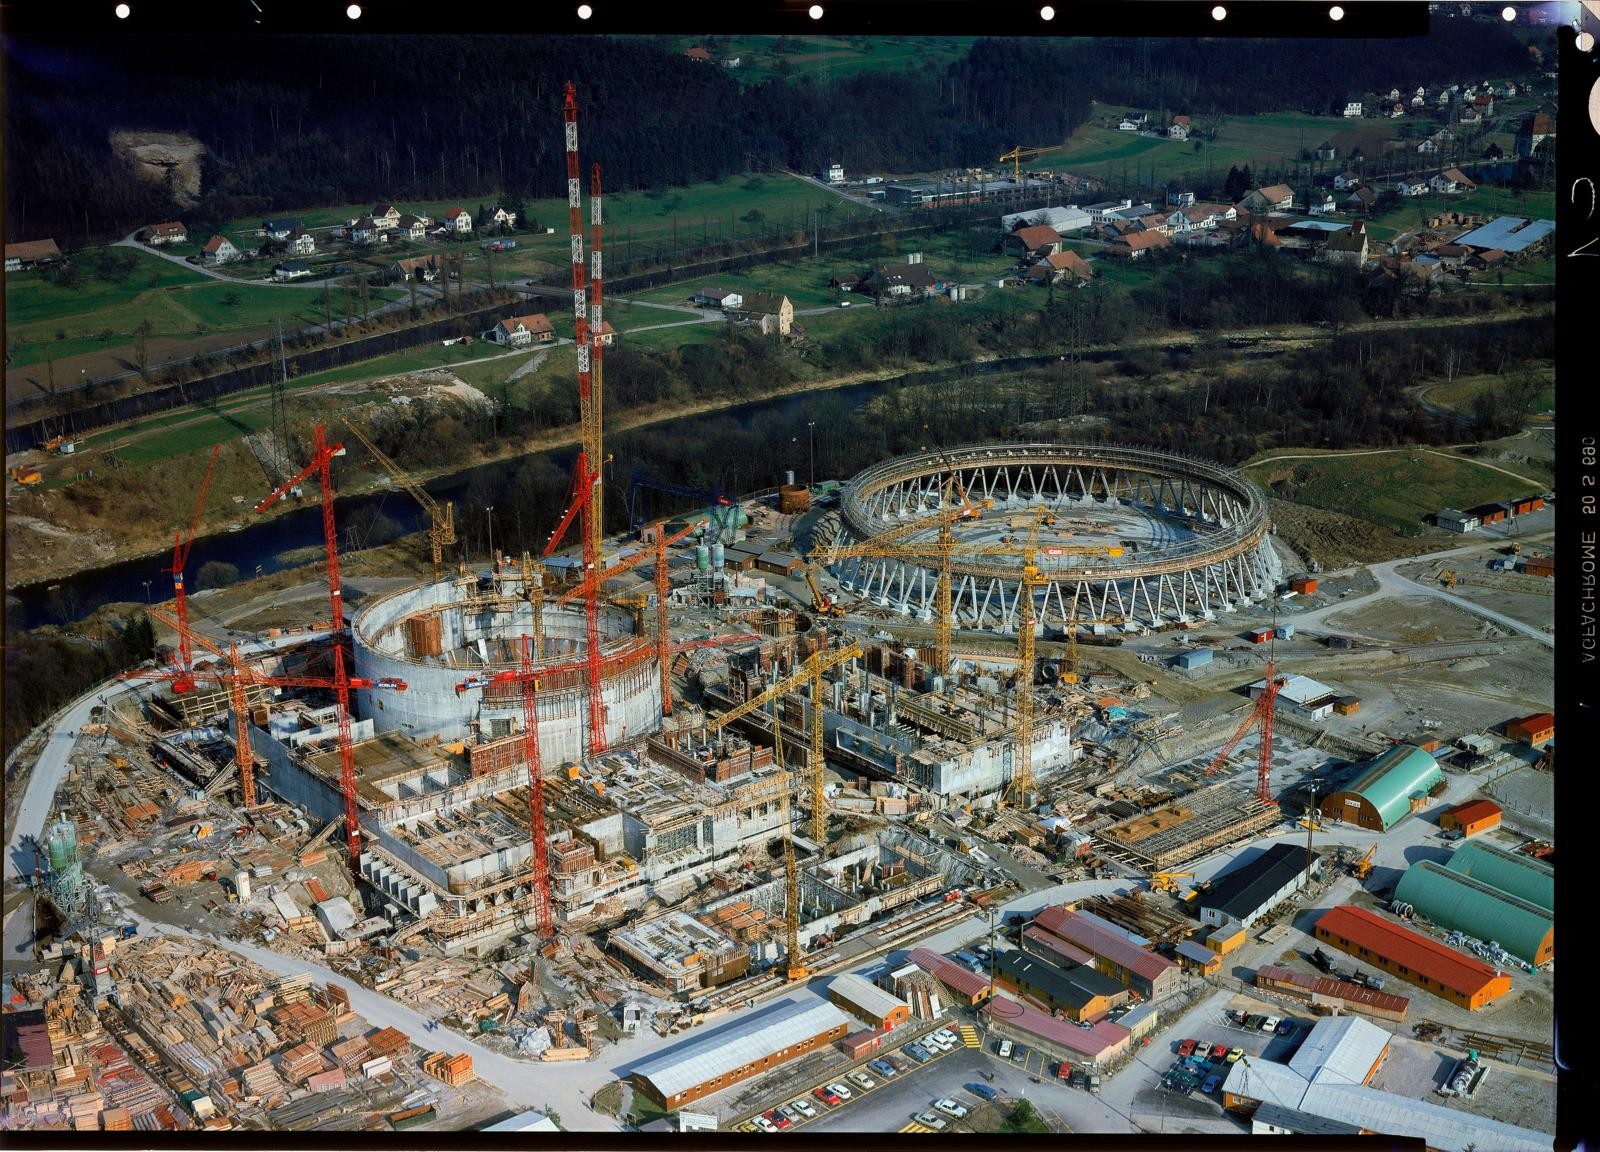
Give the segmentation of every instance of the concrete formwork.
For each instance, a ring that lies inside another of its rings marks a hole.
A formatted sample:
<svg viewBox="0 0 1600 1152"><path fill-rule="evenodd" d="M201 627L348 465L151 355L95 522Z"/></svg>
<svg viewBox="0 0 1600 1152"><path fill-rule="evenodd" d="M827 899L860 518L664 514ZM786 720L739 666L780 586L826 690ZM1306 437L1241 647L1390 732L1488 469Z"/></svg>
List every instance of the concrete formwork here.
<svg viewBox="0 0 1600 1152"><path fill-rule="evenodd" d="M455 581L442 581L402 590L362 607L352 621L355 675L375 678L395 677L407 681L407 692L356 691L358 713L373 720L378 732L400 730L417 739L468 740L502 736L522 728L523 705L515 691L455 690L468 676L519 667L519 637L532 632L533 608L524 598L473 598ZM659 725L660 671L648 640L633 635L629 613L609 607L601 611L602 650L612 665L603 683L608 745L654 731ZM585 756L587 674L580 670L542 678L538 699L541 758L546 765L575 763ZM581 607L545 605L542 615L544 654L540 664L569 663L582 655L586 625ZM437 618L437 654L417 653L408 634L407 621Z"/></svg>

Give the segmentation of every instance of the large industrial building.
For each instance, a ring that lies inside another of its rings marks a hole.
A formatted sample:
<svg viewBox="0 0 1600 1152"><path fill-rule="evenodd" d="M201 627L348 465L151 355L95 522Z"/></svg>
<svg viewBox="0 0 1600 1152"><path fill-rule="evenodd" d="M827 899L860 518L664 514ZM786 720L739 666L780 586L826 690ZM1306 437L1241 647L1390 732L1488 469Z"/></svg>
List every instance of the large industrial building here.
<svg viewBox="0 0 1600 1152"><path fill-rule="evenodd" d="M1225 1108L1258 1115L1267 1108L1265 1122L1271 1131L1310 1134L1331 1130L1418 1138L1436 1152L1456 1152L1492 1148L1499 1152L1537 1152L1550 1147L1550 1137L1529 1129L1382 1091L1369 1085L1389 1051L1390 1033L1357 1016L1334 1016L1318 1021L1286 1065L1259 1058L1231 1064L1221 1092Z"/></svg>
<svg viewBox="0 0 1600 1152"><path fill-rule="evenodd" d="M1315 927L1315 938L1470 1011L1482 1008L1510 990L1512 978L1481 961L1365 909L1351 905L1340 905L1322 914Z"/></svg>
<svg viewBox="0 0 1600 1152"><path fill-rule="evenodd" d="M744 1016L733 1022L634 1067L630 1074L634 1087L668 1110L677 1109L844 1038L851 1026L849 1018L831 1002L812 1000L785 1000Z"/></svg>
<svg viewBox="0 0 1600 1152"><path fill-rule="evenodd" d="M1553 957L1553 917L1549 911L1502 890L1429 861L1421 861L1406 870L1396 888L1394 900L1412 906L1416 913L1439 927L1459 931L1482 940L1496 942L1507 952L1531 964L1542 964Z"/></svg>
<svg viewBox="0 0 1600 1152"><path fill-rule="evenodd" d="M1181 978L1180 967L1170 960L1135 944L1123 930L1093 914L1058 906L1044 908L1033 920L1034 925L1089 953L1095 969L1131 988L1146 999L1160 1000L1176 992Z"/></svg>
<svg viewBox="0 0 1600 1152"><path fill-rule="evenodd" d="M1300 845L1282 843L1273 845L1250 862L1223 874L1199 901L1200 922L1207 925L1221 925L1232 919L1247 928L1306 885L1310 875L1321 874L1320 862L1314 854Z"/></svg>
<svg viewBox="0 0 1600 1152"><path fill-rule="evenodd" d="M1032 1001L1048 1012L1062 1014L1075 1022L1092 1024L1102 1019L1114 1008L1127 1003L1130 997L1130 988L1085 965L1066 968L1023 951L1008 949L997 954L994 964L996 982L1001 986Z"/></svg>
<svg viewBox="0 0 1600 1152"><path fill-rule="evenodd" d="M1510 852L1482 841L1463 844L1451 854L1445 865L1451 871L1471 880L1499 889L1549 912L1554 910L1554 869L1550 864L1521 853Z"/></svg>
<svg viewBox="0 0 1600 1152"><path fill-rule="evenodd" d="M1354 779L1326 797L1320 805L1324 818L1377 831L1386 831L1425 804L1430 790L1443 781L1443 775L1436 760L1430 754L1411 744L1396 744L1367 763Z"/></svg>

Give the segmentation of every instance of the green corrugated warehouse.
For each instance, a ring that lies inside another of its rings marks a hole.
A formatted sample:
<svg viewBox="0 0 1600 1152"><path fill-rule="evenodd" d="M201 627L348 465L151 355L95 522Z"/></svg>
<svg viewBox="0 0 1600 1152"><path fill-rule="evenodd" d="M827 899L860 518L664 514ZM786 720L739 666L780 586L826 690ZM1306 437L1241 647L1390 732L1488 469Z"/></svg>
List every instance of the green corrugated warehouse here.
<svg viewBox="0 0 1600 1152"><path fill-rule="evenodd" d="M1444 866L1450 870L1501 890L1553 913L1554 903L1553 868L1547 863L1522 854L1511 852L1480 842L1470 842L1456 849Z"/></svg>
<svg viewBox="0 0 1600 1152"><path fill-rule="evenodd" d="M1433 756L1413 745L1397 744L1373 759L1350 784L1328 795L1321 805L1323 818L1356 825L1373 830L1387 831L1413 810L1413 796L1425 797L1428 791L1444 778Z"/></svg>
<svg viewBox="0 0 1600 1152"><path fill-rule="evenodd" d="M1416 913L1444 929L1459 930L1483 941L1494 941L1511 954L1536 965L1553 958L1553 917L1549 911L1476 879L1469 878L1428 860L1408 868L1395 889L1394 901L1414 906Z"/></svg>

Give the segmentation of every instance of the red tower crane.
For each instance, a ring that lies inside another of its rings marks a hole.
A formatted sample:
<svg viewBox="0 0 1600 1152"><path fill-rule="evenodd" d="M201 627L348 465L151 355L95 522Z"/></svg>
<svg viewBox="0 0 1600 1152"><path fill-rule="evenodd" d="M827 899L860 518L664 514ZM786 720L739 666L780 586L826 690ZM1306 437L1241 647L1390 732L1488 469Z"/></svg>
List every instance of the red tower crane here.
<svg viewBox="0 0 1600 1152"><path fill-rule="evenodd" d="M172 680L173 690L179 694L193 689L193 684L186 676L192 670L193 660L188 620L185 569L213 473L215 463L221 444L214 446L201 484L187 534L175 533L175 546L170 571L173 577L176 605L178 644L178 670L180 675Z"/></svg>
<svg viewBox="0 0 1600 1152"><path fill-rule="evenodd" d="M351 869L359 873L360 837L353 752L350 735L349 692L350 682L344 661L344 622L331 475L331 459L346 454L342 443L326 444L323 425L316 427L312 460L302 471L278 487L255 508L258 513L263 512L296 485L316 472L321 486L327 577L330 594L333 674L332 681L339 727L340 783L344 799L346 840Z"/></svg>
<svg viewBox="0 0 1600 1152"><path fill-rule="evenodd" d="M574 492L572 501L544 549L546 557L554 552L576 515L580 515L584 580L589 589L585 602L588 684L589 748L591 755L598 755L605 750L606 742L602 689L603 663L600 646L598 611L598 583L591 581L599 567L599 557L595 542L588 530L587 511L592 502L594 489L599 480L599 468L591 471L588 455L580 449L575 465Z"/></svg>
<svg viewBox="0 0 1600 1152"><path fill-rule="evenodd" d="M240 775L244 809L255 808L254 760L248 734L249 710L246 689L252 686L332 688L335 681L326 677L272 677L252 668L240 654L237 644L231 644L226 652L199 633L193 633L193 639L199 646L227 663L225 667L190 672L192 680L210 683L229 689L235 718L236 762ZM397 678L379 678L351 677L348 682L351 688L406 691L407 683ZM119 679L168 681L176 685L179 671L132 671L119 674ZM176 629L178 621L158 609L152 609L151 616Z"/></svg>
<svg viewBox="0 0 1600 1152"><path fill-rule="evenodd" d="M1207 778L1214 775L1222 766L1237 745L1259 720L1261 729L1258 767L1257 798L1267 804L1273 803L1270 784L1275 699L1286 679L1276 673L1274 661L1269 654L1265 685L1253 708L1238 729L1222 748L1206 771Z"/></svg>

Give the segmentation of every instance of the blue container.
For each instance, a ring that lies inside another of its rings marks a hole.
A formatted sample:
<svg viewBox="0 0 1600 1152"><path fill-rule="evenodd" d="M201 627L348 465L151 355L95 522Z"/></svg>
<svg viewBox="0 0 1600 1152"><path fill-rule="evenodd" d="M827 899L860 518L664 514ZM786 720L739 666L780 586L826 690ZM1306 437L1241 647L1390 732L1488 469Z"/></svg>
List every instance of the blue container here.
<svg viewBox="0 0 1600 1152"><path fill-rule="evenodd" d="M1178 667L1186 669L1192 669L1211 663L1213 656L1213 650L1206 648L1186 651L1179 654L1176 661Z"/></svg>
<svg viewBox="0 0 1600 1152"><path fill-rule="evenodd" d="M1277 638L1291 638L1294 634L1294 626L1292 623L1278 626Z"/></svg>

